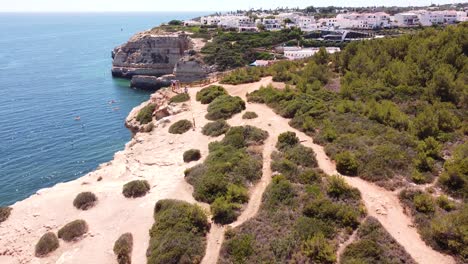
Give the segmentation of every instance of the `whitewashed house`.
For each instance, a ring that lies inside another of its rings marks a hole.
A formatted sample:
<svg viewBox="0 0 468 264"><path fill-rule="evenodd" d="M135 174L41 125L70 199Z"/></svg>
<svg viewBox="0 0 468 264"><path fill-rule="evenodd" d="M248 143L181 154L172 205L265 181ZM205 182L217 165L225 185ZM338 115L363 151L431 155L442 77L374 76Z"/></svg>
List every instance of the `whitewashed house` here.
<svg viewBox="0 0 468 264"><path fill-rule="evenodd" d="M467 14L467 12L463 11L458 11L456 12L457 16L457 22L464 22L468 21Z"/></svg>
<svg viewBox="0 0 468 264"><path fill-rule="evenodd" d="M214 26L218 26L218 25L220 22L220 17L218 16L206 16L201 18L201 24L203 25Z"/></svg>
<svg viewBox="0 0 468 264"><path fill-rule="evenodd" d="M273 31L277 31L282 29L282 23L279 19L275 18L266 18L264 19L263 19L262 23L264 26L266 30Z"/></svg>
<svg viewBox="0 0 468 264"><path fill-rule="evenodd" d="M394 15L394 21L397 26L403 27L416 26L420 24L419 18L417 14L413 12L406 12L404 13L398 13Z"/></svg>
<svg viewBox="0 0 468 264"><path fill-rule="evenodd" d="M294 60L307 58L312 56L316 54L319 50L319 48L310 48L290 47L284 47L284 56L290 60ZM336 47L326 47L325 50L330 54L341 51L340 50L340 48Z"/></svg>

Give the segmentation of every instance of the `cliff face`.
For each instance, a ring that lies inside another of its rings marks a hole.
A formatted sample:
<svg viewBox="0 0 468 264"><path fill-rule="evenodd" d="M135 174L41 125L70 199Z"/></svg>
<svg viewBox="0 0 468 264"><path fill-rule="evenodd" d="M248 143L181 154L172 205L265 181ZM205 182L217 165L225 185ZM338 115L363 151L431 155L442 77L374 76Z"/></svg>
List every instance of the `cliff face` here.
<svg viewBox="0 0 468 264"><path fill-rule="evenodd" d="M191 82L200 80L206 78L209 70L200 60L190 60L189 50L193 48L193 42L189 36L183 33L163 34L152 34L149 32L142 32L132 37L127 43L115 48L112 54L113 59L112 76L132 79L132 87L148 89L157 89L168 84L174 79L184 82Z"/></svg>

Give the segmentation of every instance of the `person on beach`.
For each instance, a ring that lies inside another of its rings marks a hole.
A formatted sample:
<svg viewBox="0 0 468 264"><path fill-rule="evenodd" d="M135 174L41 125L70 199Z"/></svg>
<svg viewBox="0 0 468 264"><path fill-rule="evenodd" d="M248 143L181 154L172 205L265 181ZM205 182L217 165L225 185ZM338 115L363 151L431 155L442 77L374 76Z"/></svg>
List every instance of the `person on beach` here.
<svg viewBox="0 0 468 264"><path fill-rule="evenodd" d="M188 87L186 85L184 89L185 94L188 94Z"/></svg>

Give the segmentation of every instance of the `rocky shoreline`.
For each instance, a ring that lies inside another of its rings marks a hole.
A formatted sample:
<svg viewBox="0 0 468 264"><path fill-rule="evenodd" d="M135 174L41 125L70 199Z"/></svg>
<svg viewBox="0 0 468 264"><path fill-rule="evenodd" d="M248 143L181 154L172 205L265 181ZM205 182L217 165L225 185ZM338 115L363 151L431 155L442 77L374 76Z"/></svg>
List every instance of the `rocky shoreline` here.
<svg viewBox="0 0 468 264"><path fill-rule="evenodd" d="M112 70L113 77L124 78L131 79L131 87L150 90L156 90L162 87L168 87L173 79L183 83L189 83L206 79L212 70L209 66L205 65L201 59L196 55L200 48L197 44L201 41L196 41L187 34L183 32L167 33L161 33L155 34L150 31L146 31L135 34L127 43L115 48L112 52L113 63Z"/></svg>

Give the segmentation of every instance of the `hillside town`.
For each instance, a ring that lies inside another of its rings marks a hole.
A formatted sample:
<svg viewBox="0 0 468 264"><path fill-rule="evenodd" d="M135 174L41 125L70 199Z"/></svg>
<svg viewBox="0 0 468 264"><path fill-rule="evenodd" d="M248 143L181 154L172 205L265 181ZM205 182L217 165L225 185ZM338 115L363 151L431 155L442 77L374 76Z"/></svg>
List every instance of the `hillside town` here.
<svg viewBox="0 0 468 264"><path fill-rule="evenodd" d="M304 12L269 12L265 11L259 12L241 12L225 14L219 14L201 17L199 21L191 20L183 22L188 26L211 26L234 30L241 32L256 32L261 30L276 31L283 29L295 27L300 29L304 32L310 32L318 30L338 30L343 29L364 30L387 29L385 28L428 26L452 24L468 21L466 10L432 10L420 9L391 15L385 12L367 12L363 13L353 12L346 10L335 10L336 16L319 18Z"/></svg>

